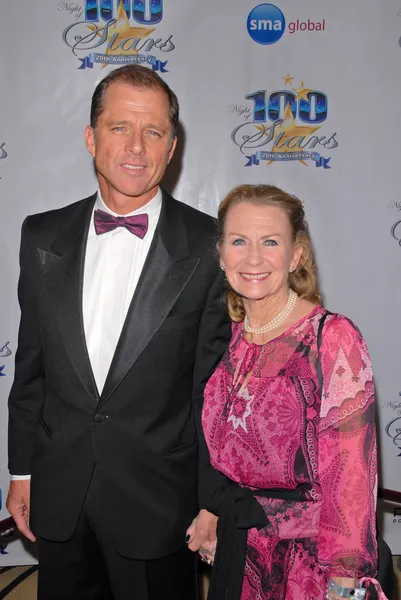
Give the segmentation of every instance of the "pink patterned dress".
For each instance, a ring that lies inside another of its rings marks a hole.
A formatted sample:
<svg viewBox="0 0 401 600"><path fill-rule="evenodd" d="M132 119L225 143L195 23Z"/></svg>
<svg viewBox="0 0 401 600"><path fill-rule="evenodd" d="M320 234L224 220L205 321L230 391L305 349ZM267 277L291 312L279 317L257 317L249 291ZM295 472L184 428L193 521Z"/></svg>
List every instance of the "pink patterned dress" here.
<svg viewBox="0 0 401 600"><path fill-rule="evenodd" d="M294 490L299 486L307 488L305 501L292 501L274 498L258 498L270 523L261 529L248 529L247 550L241 600L322 600L326 597L327 581L330 576L351 576L373 578L377 570L375 515L377 476L375 414L375 394L371 364L366 345L357 328L345 316L329 314L325 321L319 355L323 380L322 394L319 389L317 373L317 333L321 317L328 311L318 307L277 338L263 345L249 344L242 336L242 324L233 324L233 337L228 350L206 386L202 422L213 466L242 487Z"/></svg>

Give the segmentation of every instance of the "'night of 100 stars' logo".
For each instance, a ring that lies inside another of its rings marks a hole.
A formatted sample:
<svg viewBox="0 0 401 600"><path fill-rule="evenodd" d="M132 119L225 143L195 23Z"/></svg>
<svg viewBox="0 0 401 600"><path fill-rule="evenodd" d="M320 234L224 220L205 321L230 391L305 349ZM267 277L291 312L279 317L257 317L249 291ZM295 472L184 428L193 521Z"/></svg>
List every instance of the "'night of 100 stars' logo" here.
<svg viewBox="0 0 401 600"><path fill-rule="evenodd" d="M80 14L86 20L77 20L65 28L62 35L63 40L81 62L79 69L92 68L96 62L101 64L102 68L108 65L120 66L129 63L138 63L147 64L155 70L163 73L167 72L167 60L163 61L157 58L153 53L157 51L168 53L174 50L173 34L163 38L158 36L150 37L155 30L155 26L163 20L163 0L86 0L84 8ZM61 3L64 10L68 12L67 3Z"/></svg>
<svg viewBox="0 0 401 600"><path fill-rule="evenodd" d="M328 117L328 96L322 91L306 87L303 80L298 88L293 86L293 77L289 74L283 78L284 87L270 92L262 89L249 93L244 97L250 104L229 104L229 111L237 114L244 121L233 130L231 137L247 160L245 166L260 165L263 161L267 166L277 161L298 161L307 167L307 161L313 161L318 168L331 169L330 161L331 157L326 154L338 146L336 132L323 136L319 130Z"/></svg>
<svg viewBox="0 0 401 600"><path fill-rule="evenodd" d="M5 142L0 142L0 159L5 159L8 155L5 149ZM1 175L0 178L1 180Z"/></svg>

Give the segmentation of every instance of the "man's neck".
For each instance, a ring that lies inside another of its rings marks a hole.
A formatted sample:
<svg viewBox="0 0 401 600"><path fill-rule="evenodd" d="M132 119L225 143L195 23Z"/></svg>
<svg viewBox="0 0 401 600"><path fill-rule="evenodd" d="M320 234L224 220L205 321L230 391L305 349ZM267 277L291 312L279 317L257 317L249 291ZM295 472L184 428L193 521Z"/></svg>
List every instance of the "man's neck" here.
<svg viewBox="0 0 401 600"><path fill-rule="evenodd" d="M109 189L103 190L100 184L100 191L103 202L112 212L123 216L133 212L143 207L151 201L155 197L159 190L159 186L157 186L148 192L140 196L128 196L118 193L112 194Z"/></svg>

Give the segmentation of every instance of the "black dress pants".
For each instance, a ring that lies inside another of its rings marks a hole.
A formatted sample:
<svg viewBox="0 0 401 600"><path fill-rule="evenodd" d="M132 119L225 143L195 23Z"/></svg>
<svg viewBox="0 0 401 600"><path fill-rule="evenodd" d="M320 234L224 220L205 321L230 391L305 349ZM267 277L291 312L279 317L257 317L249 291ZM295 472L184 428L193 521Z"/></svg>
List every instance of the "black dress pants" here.
<svg viewBox="0 0 401 600"><path fill-rule="evenodd" d="M39 538L39 555L38 600L198 600L196 554L187 549L183 538L183 548L178 553L158 559L150 560L135 560L121 556L113 549L108 538L108 534L101 522L96 501L99 497L94 490L96 483L92 480L85 505L76 530L71 540L64 542L54 542Z"/></svg>

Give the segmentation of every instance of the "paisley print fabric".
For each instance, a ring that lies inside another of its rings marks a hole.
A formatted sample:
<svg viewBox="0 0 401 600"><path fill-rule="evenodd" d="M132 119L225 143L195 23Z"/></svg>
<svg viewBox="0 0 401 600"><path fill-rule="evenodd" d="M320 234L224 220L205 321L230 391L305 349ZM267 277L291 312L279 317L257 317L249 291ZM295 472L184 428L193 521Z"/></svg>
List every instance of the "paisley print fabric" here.
<svg viewBox="0 0 401 600"><path fill-rule="evenodd" d="M320 320L326 311L318 307L280 336L264 345L249 344L242 336L242 324L233 324L233 337L228 350L206 386L203 413L203 425L213 466L238 484L252 488L279 488L291 490L303 485L307 490L304 502L267 498L257 498L269 519L269 525L260 530L250 529L248 533L247 554L241 600L324 600L329 576L351 576L373 578L377 569L377 553L375 521L377 474L375 417L375 395L371 363L366 345L359 331L350 320L340 315L328 315L324 326L320 355L324 388L319 390L317 374L317 332Z"/></svg>

